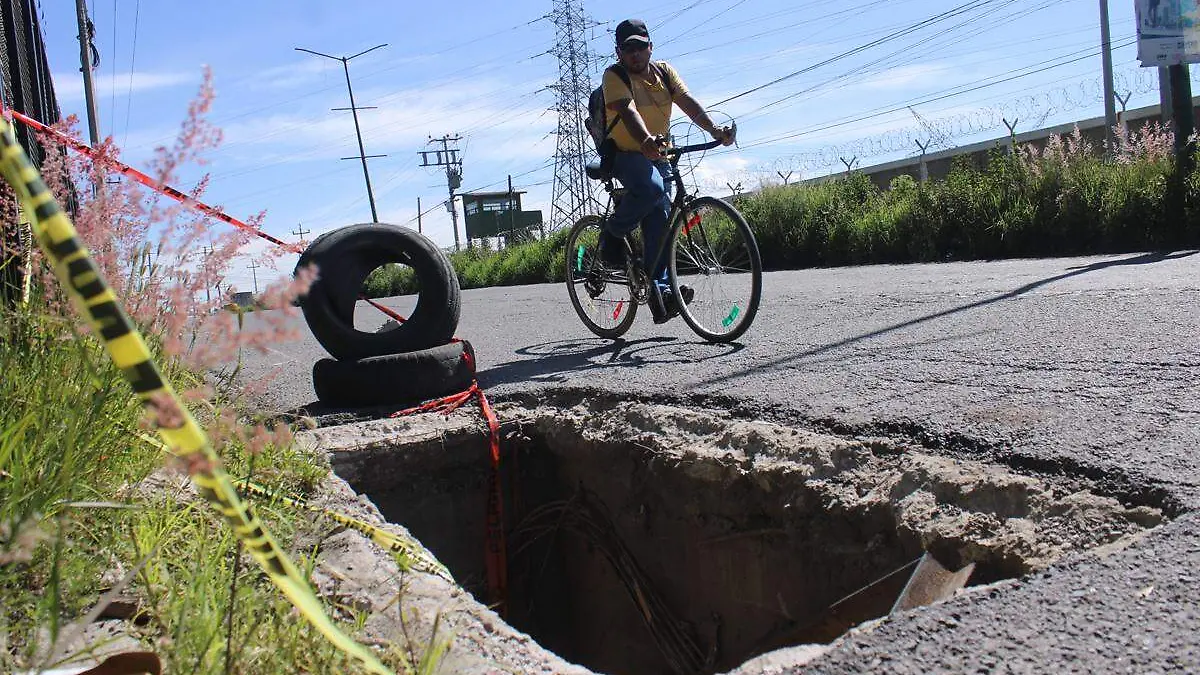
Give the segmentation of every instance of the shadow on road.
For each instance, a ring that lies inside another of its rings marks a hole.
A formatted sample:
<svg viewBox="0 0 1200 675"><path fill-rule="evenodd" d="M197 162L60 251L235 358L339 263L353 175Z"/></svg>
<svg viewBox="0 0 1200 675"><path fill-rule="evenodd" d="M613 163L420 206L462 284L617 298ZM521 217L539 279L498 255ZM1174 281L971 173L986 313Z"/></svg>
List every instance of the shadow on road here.
<svg viewBox="0 0 1200 675"><path fill-rule="evenodd" d="M480 372L478 378L481 386L486 387L522 381L558 382L565 380L568 374L607 368L638 367L646 365L672 363L694 363L729 356L745 348L740 344L715 344L700 342L683 342L671 337L660 336L631 341L621 339L613 340L595 339L554 341L520 348L514 352L523 358L501 364Z"/></svg>
<svg viewBox="0 0 1200 675"><path fill-rule="evenodd" d="M1150 264L1189 257L1200 251L1183 251L1170 253L1162 252L1140 254L1132 257L1067 268L1067 272L1030 283L1000 295L913 319L815 348L798 354L793 354L771 361L762 363L756 370L782 366L809 357L822 354L892 332L928 322L958 313L975 309L1018 297L1044 286L1076 276L1105 269L1109 267ZM751 371L742 371L710 378L697 383L702 386L726 382L748 375Z"/></svg>

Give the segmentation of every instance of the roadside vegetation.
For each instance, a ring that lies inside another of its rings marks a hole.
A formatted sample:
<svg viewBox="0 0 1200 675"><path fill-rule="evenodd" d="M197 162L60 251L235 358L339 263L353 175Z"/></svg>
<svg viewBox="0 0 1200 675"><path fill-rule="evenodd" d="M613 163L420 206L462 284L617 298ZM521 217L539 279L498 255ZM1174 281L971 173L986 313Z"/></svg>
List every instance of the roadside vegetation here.
<svg viewBox="0 0 1200 675"><path fill-rule="evenodd" d="M549 235L544 239L497 250L479 246L448 254L461 286L465 289L498 286L560 282L565 280L564 245L569 232L564 229ZM371 298L414 293L417 289L415 277L411 269L404 265L390 264L376 269L364 283L364 294Z"/></svg>
<svg viewBox="0 0 1200 675"><path fill-rule="evenodd" d="M163 660L166 672L226 673L226 657L243 673L335 672L343 660L309 625L290 616L291 606L249 561L238 563L239 549L224 521L187 487L187 471L150 440L139 401L95 340L78 332L74 318L46 312L38 297L28 309L6 311L0 321L0 452L0 619L5 648L0 653L0 671L12 673L54 665L83 646L102 649L107 645L83 635L87 615L107 590L125 585L121 598L137 598L124 627ZM223 462L233 476L248 476L291 495L309 493L328 470L318 460L294 449L286 429L257 431L234 417L225 400L193 396L194 408L212 432L231 435L219 445ZM290 541L298 525L296 512L263 504L257 511L281 541ZM203 391L203 381L168 357L168 376L184 389ZM154 486L143 481L153 474L168 479Z"/></svg>
<svg viewBox="0 0 1200 675"><path fill-rule="evenodd" d="M960 161L945 179L920 182L908 176L898 177L886 191L875 186L868 177L858 172L819 183L766 187L735 202L755 231L765 268L775 270L859 264L923 262L1116 253L1200 246L1200 176L1177 176L1172 150L1173 135L1156 124L1134 132L1119 134L1116 154L1108 160L1078 133L1051 139L1044 147L1018 146L1015 153L997 147L984 168ZM477 248L450 255L464 288L563 281L563 231L544 240L495 252ZM411 279L402 268L380 269L368 280L367 289L373 297L412 292Z"/></svg>
<svg viewBox="0 0 1200 675"><path fill-rule="evenodd" d="M227 524L189 483L190 468L154 439L164 411L148 415L101 345L81 323L39 251L26 260L32 273L27 292L10 288L0 295L0 587L0 673L40 672L96 649L152 651L168 673L243 673L354 672L344 656L303 619L238 544ZM264 306L280 309L253 331L243 328L237 313L216 310L229 299L207 295L247 242L246 236L214 226L171 202L164 203L130 182L110 182L81 158L51 152L41 170L60 202L78 204L72 219L96 262L149 343L160 367L206 430L227 472L286 496L304 498L330 473L326 461L295 446L289 426L246 412L231 384L243 350L263 347L288 337L283 328L306 279L273 287L262 295ZM220 135L203 121L213 94L208 78L174 147L160 151L151 175L173 184L179 167L218 143ZM303 571L311 570L313 550L295 549L298 536L332 526L281 502L257 499L254 510ZM431 662L408 650L386 648L379 656L398 672L415 672ZM364 618L357 610L325 602L325 611L352 636ZM121 640L95 633L98 608L122 609L115 621ZM3 213L15 213L12 193L0 183ZM192 263L204 245L207 255L204 272ZM191 194L201 197L203 182Z"/></svg>

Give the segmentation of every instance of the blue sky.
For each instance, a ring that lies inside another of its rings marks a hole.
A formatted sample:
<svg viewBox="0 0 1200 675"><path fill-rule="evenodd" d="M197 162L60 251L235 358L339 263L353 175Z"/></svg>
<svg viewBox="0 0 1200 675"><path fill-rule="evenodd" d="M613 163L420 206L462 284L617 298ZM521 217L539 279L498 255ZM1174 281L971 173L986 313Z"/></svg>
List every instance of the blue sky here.
<svg viewBox="0 0 1200 675"><path fill-rule="evenodd" d="M330 111L349 105L341 63L294 51L295 46L347 57L382 42L390 45L350 62L356 103L378 109L359 112L367 154L388 154L369 163L381 221L415 225L417 198L427 210L446 197L444 174L418 165L429 136L463 135L464 189L503 189L510 173L527 206L549 214L556 119L552 111L558 63L548 52L556 42L550 0L440 3L380 2L207 2L88 0L102 62L96 74L101 136L112 135L130 163L142 169L156 145L170 143L194 96L205 65L212 67L218 96L210 119L224 130L225 142L204 169L213 176L206 200L241 218L266 210L265 230L288 241L301 225L308 239L335 227L371 220L360 162L338 159L358 154L351 113ZM585 11L599 23L587 33L595 51L610 55L612 29L621 18L640 16L650 27L657 57L674 63L699 101L710 105L802 70L794 76L713 108L738 120L741 148L709 155L695 179L713 190L732 182L751 188L780 171L808 177L841 169L838 157L857 155L860 167L915 154L914 138L929 138L906 105L928 120L954 120L962 132L938 141L949 146L1004 135L1004 128L983 128L996 110L1018 121L1018 131L1104 114L1099 92L1099 6L1097 0L681 0L586 2ZM84 115L74 2L46 2L40 7L51 67L63 113ZM1133 91L1129 108L1157 103L1156 70L1139 68L1135 58L1133 0L1109 4L1119 91ZM424 231L443 247L454 244L447 210L436 207L423 218ZM848 55L843 54L969 3L961 13ZM248 290L250 271L235 268L232 281ZM286 257L279 273L291 272Z"/></svg>

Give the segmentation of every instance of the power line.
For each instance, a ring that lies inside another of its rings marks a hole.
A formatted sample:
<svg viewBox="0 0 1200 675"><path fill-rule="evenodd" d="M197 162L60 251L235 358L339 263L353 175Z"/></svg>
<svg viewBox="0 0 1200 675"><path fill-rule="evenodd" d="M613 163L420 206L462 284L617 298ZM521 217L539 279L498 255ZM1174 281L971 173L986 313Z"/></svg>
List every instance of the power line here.
<svg viewBox="0 0 1200 675"><path fill-rule="evenodd" d="M134 21L133 36L131 44L131 51L130 74L127 92L127 102L123 135L122 146L124 146L128 138L132 98L133 81L135 70L139 20L140 16L140 0L135 3L135 16Z"/></svg>
<svg viewBox="0 0 1200 675"><path fill-rule="evenodd" d="M1095 57L1098 52L1092 51L1084 55L1058 62L1045 62L1007 72L1027 71L1005 77L996 76L977 81L983 83L963 89L961 85L951 88L948 93L932 96L927 96L893 107L802 131L794 132L742 145L741 148L747 148L768 145L831 129L906 110L909 106L918 106L963 95L1039 73ZM1001 77L990 82L984 80ZM1039 68L1035 66L1051 63Z"/></svg>
<svg viewBox="0 0 1200 675"><path fill-rule="evenodd" d="M930 26L975 8L981 7L997 0L973 0L953 9L912 24L901 30L846 51L824 60L729 97L711 105L721 105L775 85L816 69L843 59L902 36L924 27Z"/></svg>
<svg viewBox="0 0 1200 675"><path fill-rule="evenodd" d="M738 0L730 6L710 16L693 27L678 34L671 36L669 40L664 41L663 44L669 44L681 39L694 31L701 26L709 24L729 12L746 3L749 0Z"/></svg>
<svg viewBox="0 0 1200 675"><path fill-rule="evenodd" d="M822 82L797 92L790 94L752 110L747 115L743 115L743 119L749 116L789 100L845 79L859 73L866 71L873 66L879 65L887 62L889 67L896 67L887 60L909 51L939 37L944 36L969 25L985 17L990 13L1009 5L1013 4L1019 0L1006 0L1006 5L993 9L988 12L969 19L948 29L942 34L926 37L913 44L908 45L878 58L873 61L855 67L837 76L827 79ZM1048 0L1042 4L1043 8L1055 0Z"/></svg>

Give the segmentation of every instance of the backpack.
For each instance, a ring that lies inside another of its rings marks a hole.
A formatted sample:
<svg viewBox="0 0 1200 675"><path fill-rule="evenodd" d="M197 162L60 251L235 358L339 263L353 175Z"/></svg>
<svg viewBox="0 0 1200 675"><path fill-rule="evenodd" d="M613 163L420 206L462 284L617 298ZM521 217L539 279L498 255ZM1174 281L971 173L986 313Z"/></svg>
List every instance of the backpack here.
<svg viewBox="0 0 1200 675"><path fill-rule="evenodd" d="M601 161L602 167L609 167L616 147L609 137L619 120L619 116L615 117L611 121L607 119L607 110L604 99L602 74L601 85L590 94L588 102L588 115L585 121L585 126L589 132ZM650 65L658 74L669 94L674 98L675 90L660 63L651 61ZM632 82L628 73L622 65L614 64L607 69L615 72L629 89L632 96Z"/></svg>

